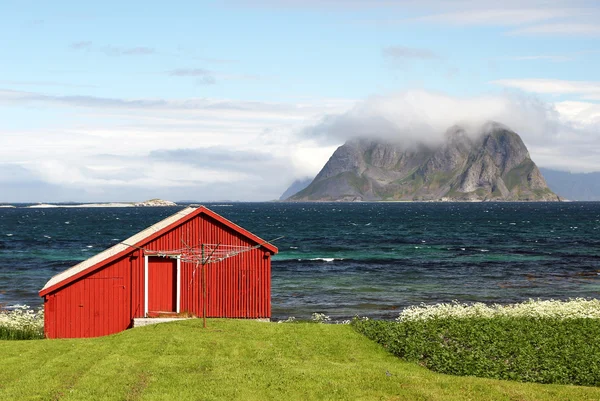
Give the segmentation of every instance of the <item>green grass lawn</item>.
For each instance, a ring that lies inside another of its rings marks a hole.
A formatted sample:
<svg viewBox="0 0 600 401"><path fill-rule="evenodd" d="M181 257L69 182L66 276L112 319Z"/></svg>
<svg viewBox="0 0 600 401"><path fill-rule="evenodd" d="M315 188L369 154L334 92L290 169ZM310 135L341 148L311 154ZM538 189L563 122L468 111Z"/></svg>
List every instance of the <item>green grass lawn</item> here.
<svg viewBox="0 0 600 401"><path fill-rule="evenodd" d="M90 399L155 400L305 400L318 399L387 400L600 400L600 388L522 383L438 374L412 363L403 362L348 326L304 323L292 324L279 324L237 320L209 320L209 329L203 329L201 319L137 328L115 335L93 339L0 341L0 400L86 400Z"/></svg>

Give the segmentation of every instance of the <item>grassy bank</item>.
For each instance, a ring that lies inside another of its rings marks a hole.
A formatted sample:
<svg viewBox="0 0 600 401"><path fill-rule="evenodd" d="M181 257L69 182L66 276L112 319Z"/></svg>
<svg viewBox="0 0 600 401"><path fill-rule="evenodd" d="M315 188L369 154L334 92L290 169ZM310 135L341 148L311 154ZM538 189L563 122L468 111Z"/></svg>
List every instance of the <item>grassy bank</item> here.
<svg viewBox="0 0 600 401"><path fill-rule="evenodd" d="M44 338L43 330L27 328L20 328L6 327L0 325L0 340L29 340L40 339Z"/></svg>
<svg viewBox="0 0 600 401"><path fill-rule="evenodd" d="M467 377L455 377L432 372L416 364L402 361L348 326L300 323L294 324L280 324L230 320L209 320L209 329L203 329L199 319L139 328L103 338L68 340L0 341L0 353L2 364L0 371L0 400L42 399L78 400L83 399L135 399L270 400L325 399L400 400L600 400L600 388L522 383Z"/></svg>

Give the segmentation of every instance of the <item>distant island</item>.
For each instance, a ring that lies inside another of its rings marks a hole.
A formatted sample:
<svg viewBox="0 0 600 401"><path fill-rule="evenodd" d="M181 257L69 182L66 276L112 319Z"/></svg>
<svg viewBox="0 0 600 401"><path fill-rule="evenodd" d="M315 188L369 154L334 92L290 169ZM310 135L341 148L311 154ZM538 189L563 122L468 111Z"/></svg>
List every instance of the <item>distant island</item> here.
<svg viewBox="0 0 600 401"><path fill-rule="evenodd" d="M28 206L28 208L99 208L122 207L163 207L178 206L175 202L159 199L152 199L147 201L139 202L120 202L98 203L76 204L52 204L42 203L34 205Z"/></svg>
<svg viewBox="0 0 600 401"><path fill-rule="evenodd" d="M556 193L562 197L575 201L600 201L600 172L575 173L540 167L540 170L547 182L549 187Z"/></svg>
<svg viewBox="0 0 600 401"><path fill-rule="evenodd" d="M559 201L563 200L550 189L519 135L504 125L494 122L488 122L480 128L477 135L460 126L453 126L446 131L442 142L437 145L423 143L403 144L388 140L361 138L348 141L337 149L316 177L304 188L291 195L289 189L285 195L288 201L478 201ZM306 182L294 182L295 189L303 186Z"/></svg>

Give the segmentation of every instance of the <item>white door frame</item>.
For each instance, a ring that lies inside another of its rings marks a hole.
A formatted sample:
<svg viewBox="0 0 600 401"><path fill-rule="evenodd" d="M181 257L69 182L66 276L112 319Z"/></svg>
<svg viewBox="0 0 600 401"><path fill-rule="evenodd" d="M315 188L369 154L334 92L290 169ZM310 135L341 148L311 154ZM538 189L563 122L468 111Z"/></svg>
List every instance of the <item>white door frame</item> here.
<svg viewBox="0 0 600 401"><path fill-rule="evenodd" d="M176 313L180 313L181 287L181 264L180 255L176 255L176 282ZM149 257L154 256L161 257L157 255L150 255L146 254L144 257L144 317L146 317L148 313L148 275L148 269Z"/></svg>

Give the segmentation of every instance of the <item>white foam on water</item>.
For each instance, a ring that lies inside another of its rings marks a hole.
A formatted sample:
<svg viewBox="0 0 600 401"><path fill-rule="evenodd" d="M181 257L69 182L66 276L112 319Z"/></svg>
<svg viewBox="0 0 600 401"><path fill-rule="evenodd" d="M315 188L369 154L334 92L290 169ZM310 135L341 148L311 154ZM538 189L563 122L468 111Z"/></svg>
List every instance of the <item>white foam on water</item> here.
<svg viewBox="0 0 600 401"><path fill-rule="evenodd" d="M6 236L10 237L14 235L12 233L8 233L7 232Z"/></svg>
<svg viewBox="0 0 600 401"><path fill-rule="evenodd" d="M9 310L22 309L27 308L27 305L23 304L12 304L14 305L10 305L4 306L4 309Z"/></svg>

